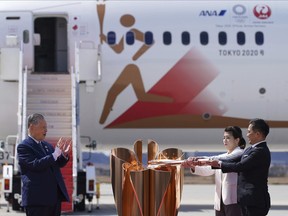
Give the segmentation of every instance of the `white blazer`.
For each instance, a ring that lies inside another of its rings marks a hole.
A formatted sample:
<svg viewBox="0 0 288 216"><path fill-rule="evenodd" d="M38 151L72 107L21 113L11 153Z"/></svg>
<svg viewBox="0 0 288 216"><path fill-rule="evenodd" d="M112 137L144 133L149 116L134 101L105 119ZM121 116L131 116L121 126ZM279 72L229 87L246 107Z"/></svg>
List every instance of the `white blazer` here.
<svg viewBox="0 0 288 216"><path fill-rule="evenodd" d="M237 182L238 174L236 173L222 173L221 169L212 169L211 166L196 166L195 168L195 172L192 171L193 174L204 176L209 176L215 174L215 188L214 205L214 209L218 211L220 211L221 201L221 195L222 197L223 203L226 205L233 204L237 203ZM208 158L215 159L227 159L232 158L236 156L242 155L242 154L244 150L239 147L236 147L230 154L226 153L215 156L210 157Z"/></svg>

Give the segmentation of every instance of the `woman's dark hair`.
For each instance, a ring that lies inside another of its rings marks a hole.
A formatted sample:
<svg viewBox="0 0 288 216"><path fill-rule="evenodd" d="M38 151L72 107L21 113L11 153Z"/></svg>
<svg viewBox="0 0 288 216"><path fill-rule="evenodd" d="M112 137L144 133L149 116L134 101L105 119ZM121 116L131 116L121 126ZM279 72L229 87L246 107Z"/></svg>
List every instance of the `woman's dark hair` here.
<svg viewBox="0 0 288 216"><path fill-rule="evenodd" d="M246 142L242 135L242 129L241 131L240 127L236 126L229 126L225 128L224 131L232 134L232 135L235 139L239 138L239 141L238 146L242 149L244 149L246 146Z"/></svg>

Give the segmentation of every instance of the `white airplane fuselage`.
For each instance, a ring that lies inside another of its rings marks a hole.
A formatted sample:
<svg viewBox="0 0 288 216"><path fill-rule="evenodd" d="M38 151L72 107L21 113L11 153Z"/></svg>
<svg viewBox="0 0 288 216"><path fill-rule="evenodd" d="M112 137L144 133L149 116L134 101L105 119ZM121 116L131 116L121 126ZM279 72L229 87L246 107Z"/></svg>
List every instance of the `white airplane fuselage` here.
<svg viewBox="0 0 288 216"><path fill-rule="evenodd" d="M287 149L285 145L288 139L288 45L287 38L288 28L287 19L288 1L167 1L107 1L102 2L92 1L0 1L0 48L7 48L7 35L17 35L17 41L23 41L26 33L30 35L30 40L23 43L23 66L27 66L31 73L38 74L45 66L45 49L41 48L47 43L51 46L56 44L58 48L52 52L56 70L60 73L64 71L70 73L77 65L77 49L83 49L80 58L94 59L89 55L91 50L96 50L99 56L98 63L102 65L94 71L79 71L80 82L79 89L79 121L80 135L89 137L97 142L99 149L108 150L114 147L126 146L130 148L135 140L140 139L144 141L152 139L159 143L160 147L175 147L187 150L223 150L222 141L224 127L231 125L241 126L245 138L249 120L255 118L263 118L270 124L271 130L268 139L272 149ZM1 121L0 138L5 139L8 135L17 134L18 81L0 71L0 117ZM57 29L46 27L50 21ZM35 42L40 34L41 45ZM47 40L54 38L53 42L44 40L46 35ZM68 44L62 47L62 41Z"/></svg>

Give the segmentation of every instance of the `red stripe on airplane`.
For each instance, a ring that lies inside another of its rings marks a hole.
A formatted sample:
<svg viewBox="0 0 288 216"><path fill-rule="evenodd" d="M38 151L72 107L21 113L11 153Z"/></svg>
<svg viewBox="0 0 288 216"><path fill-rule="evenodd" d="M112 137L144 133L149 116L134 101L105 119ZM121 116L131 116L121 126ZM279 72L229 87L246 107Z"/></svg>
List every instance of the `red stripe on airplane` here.
<svg viewBox="0 0 288 216"><path fill-rule="evenodd" d="M148 92L148 93L170 97L174 100L171 103L147 102L138 101L129 108L115 120L105 128L114 127L119 124L145 118L152 118L158 116L166 116L186 114L201 115L204 113L209 113L213 115L222 115L226 110L222 108L221 102L206 88L217 76L219 72L193 48L187 53L169 70L167 74L154 85Z"/></svg>

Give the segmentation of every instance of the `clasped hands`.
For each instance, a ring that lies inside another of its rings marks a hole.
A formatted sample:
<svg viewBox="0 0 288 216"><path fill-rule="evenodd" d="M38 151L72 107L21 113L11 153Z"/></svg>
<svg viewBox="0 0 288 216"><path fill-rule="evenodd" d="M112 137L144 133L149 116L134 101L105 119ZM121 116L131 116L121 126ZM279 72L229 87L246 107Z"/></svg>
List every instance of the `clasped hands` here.
<svg viewBox="0 0 288 216"><path fill-rule="evenodd" d="M55 151L53 152L53 156L55 160L56 160L62 153L64 157L68 158L70 151L71 153L72 147L72 139L70 138L65 138L61 137L58 141L56 147L55 146Z"/></svg>
<svg viewBox="0 0 288 216"><path fill-rule="evenodd" d="M211 158L203 157L189 157L188 159L184 160L181 164L182 167L187 168L194 168L196 166L206 166L219 167L219 161L217 160L212 160Z"/></svg>

